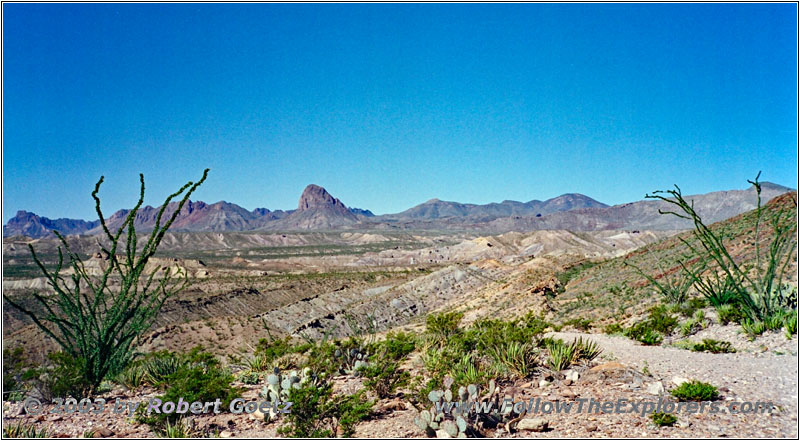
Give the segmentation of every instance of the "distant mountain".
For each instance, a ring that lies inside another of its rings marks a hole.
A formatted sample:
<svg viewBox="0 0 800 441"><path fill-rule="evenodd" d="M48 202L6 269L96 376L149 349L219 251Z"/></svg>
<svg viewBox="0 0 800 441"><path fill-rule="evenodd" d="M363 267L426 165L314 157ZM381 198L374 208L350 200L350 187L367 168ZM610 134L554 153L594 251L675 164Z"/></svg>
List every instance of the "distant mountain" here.
<svg viewBox="0 0 800 441"><path fill-rule="evenodd" d="M677 217L658 214L658 209L669 207L660 201L646 200L613 206L608 206L582 194L567 194L543 201L534 200L527 202L507 201L482 205L443 201L433 199L397 214L376 216L368 210L348 207L320 186L308 185L299 199L297 209L285 211L260 208L250 211L235 204L223 201L211 204L200 201L187 201L171 228L175 232L282 231L345 229L399 229L468 230L495 233L501 232L558 229L577 231L588 231L613 229L672 230L692 228L690 223ZM22 235L34 238L51 237L53 229L65 234L96 234L101 232L99 221L87 221L75 219L50 219L20 210L3 228L3 237ZM756 207L755 189L751 189L725 191L689 196L705 222L710 223L726 219ZM138 211L135 222L138 231L146 232L154 228L159 207L145 206ZM762 183L762 203L793 189L770 183ZM119 210L105 220L110 229L116 229L124 222L130 210ZM177 203L172 202L165 211L161 224L177 209Z"/></svg>
<svg viewBox="0 0 800 441"><path fill-rule="evenodd" d="M358 223L362 217L354 213L338 199L329 194L324 188L312 184L305 188L299 200L297 209L284 218L267 224L259 229L272 230L309 230L330 229Z"/></svg>
<svg viewBox="0 0 800 441"><path fill-rule="evenodd" d="M544 201L534 200L525 203L507 200L500 203L491 203L483 205L458 203L433 199L397 214L392 214L376 217L381 220L427 220L451 218L464 218L474 222L486 222L494 219L511 216L542 215L560 211L565 211L580 208L607 207L607 205L580 194L567 194Z"/></svg>
<svg viewBox="0 0 800 441"><path fill-rule="evenodd" d="M523 216L499 218L490 222L486 229L499 232L512 231L525 231L551 229L564 229L574 231L590 231L615 229L664 230L676 230L693 228L693 224L689 221L672 215L661 215L658 210L674 210L674 206L658 200L643 200L641 201L600 208L583 208L567 211L561 211L539 217ZM705 223L709 224L730 218L742 213L756 208L757 202L755 189L751 188L743 190L720 191L697 195L683 196L688 201L693 201L695 209ZM767 182L762 184L762 205L766 204L769 200L794 189Z"/></svg>
<svg viewBox="0 0 800 441"><path fill-rule="evenodd" d="M53 220L45 217L41 217L33 213L20 210L3 228L3 237L22 235L34 238L47 237L55 236L51 231L56 230L65 235L81 233L93 228L99 224L99 221L88 222L83 220L62 218Z"/></svg>

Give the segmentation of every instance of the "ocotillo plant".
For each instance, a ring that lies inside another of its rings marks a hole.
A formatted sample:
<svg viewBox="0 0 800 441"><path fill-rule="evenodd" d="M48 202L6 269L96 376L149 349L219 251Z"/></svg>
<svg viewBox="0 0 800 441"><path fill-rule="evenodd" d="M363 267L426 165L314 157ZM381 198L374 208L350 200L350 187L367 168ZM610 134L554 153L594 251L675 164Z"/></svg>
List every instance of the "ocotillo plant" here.
<svg viewBox="0 0 800 441"><path fill-rule="evenodd" d="M759 230L764 212L761 200L761 185L758 181L760 172L753 181L749 181L755 188L757 196L757 204L754 231L754 238L756 262L754 266L739 264L731 255L723 242L723 238L704 224L690 201L686 201L677 185L674 190L659 191L646 195L646 198L658 199L677 207L680 211L658 210L663 214L670 214L692 221L694 227L693 234L703 248L691 244L686 240L682 240L696 256L715 262L722 275L725 289L731 289L735 294L737 303L741 305L743 313L753 322L763 322L786 313L786 309L795 309L797 304L789 306L781 287L787 267L792 259L796 244L794 240L795 232L795 223L791 221L791 212L782 209L773 215L770 221L773 232L773 237L766 255L762 256L759 244ZM687 271L697 284L704 288L699 272Z"/></svg>
<svg viewBox="0 0 800 441"><path fill-rule="evenodd" d="M5 300L23 312L47 335L56 341L66 353L78 360L87 385L95 389L107 375L119 372L131 361L137 340L153 324L160 309L166 300L181 291L188 283L188 273L175 275L169 267L146 271L146 265L156 251L164 236L193 192L205 181L209 170L207 168L198 182L189 182L167 198L158 211L154 227L146 242L137 255L137 234L134 226L137 213L143 202L145 190L144 177L140 174L141 187L139 200L120 227L112 234L101 211L98 193L104 178L100 178L92 194L102 230L109 245L100 245L109 262L99 276L89 275L81 257L71 249L66 239L59 232L54 232L62 244L58 248L58 259L54 270L48 270L29 243L29 248L35 262L46 278L54 293L37 293L33 295L40 307L32 311L4 295ZM183 196L174 211L162 226L162 217L171 201ZM70 275L62 274L65 252L72 271Z"/></svg>

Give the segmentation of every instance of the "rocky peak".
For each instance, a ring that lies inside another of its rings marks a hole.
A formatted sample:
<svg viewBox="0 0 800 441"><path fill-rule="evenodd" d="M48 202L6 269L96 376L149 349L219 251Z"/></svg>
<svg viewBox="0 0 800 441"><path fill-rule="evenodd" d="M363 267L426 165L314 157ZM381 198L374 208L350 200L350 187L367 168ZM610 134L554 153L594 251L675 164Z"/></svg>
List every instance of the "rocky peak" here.
<svg viewBox="0 0 800 441"><path fill-rule="evenodd" d="M299 200L298 209L300 211L319 208L328 208L347 209L343 203L338 199L329 194L324 188L313 184L306 186Z"/></svg>

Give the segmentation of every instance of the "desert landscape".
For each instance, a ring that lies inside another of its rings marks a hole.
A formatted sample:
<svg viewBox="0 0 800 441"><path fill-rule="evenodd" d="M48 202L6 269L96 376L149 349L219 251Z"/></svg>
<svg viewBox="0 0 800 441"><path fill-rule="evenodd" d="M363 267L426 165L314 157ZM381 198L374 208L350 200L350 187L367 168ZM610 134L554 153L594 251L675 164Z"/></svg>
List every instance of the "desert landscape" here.
<svg viewBox="0 0 800 441"><path fill-rule="evenodd" d="M315 368L326 350L359 352L359 362L393 370L389 378L355 368L352 360L329 353L329 380L334 396L358 396L370 407L356 423L328 434L364 437L449 437L445 423L424 427L419 414L432 411L426 395L442 381L495 389L494 394L525 402L533 398L573 403L581 399L642 401L652 399L682 402L670 393L688 381L703 381L716 387L715 400L724 406L745 401L771 403L767 413L676 413L676 422L658 425L651 414L578 413L561 415L515 415L490 422L468 422L471 436L577 436L650 437L725 436L792 437L797 435L797 328L745 332L738 317L724 317L692 283L683 282L685 300L671 303L643 274L659 280L680 279L692 233L685 220L657 212L667 203L648 200L610 207L582 195L570 194L542 202L471 205L432 200L396 215L376 216L350 208L319 186L309 185L301 195L297 208L271 217L269 209L250 213L231 203L187 203L148 266L188 275L189 285L163 305L153 325L141 338L136 374L125 371L103 383L97 393L107 400L145 400L164 395L164 387L145 373L153 359L174 359L196 347L217 359L241 397L267 400L274 368L294 375ZM97 222L41 218L31 213L20 213L3 227L3 294L22 304L49 287L27 248L32 245L44 264L53 267L60 244L52 229L74 230L65 240L83 260L88 275L100 276L109 263ZM155 437L167 430L162 423L113 415L26 415L21 401L5 395L4 425L29 425L52 436ZM758 195L753 188L686 197L724 240L737 262L754 260L753 225ZM292 426L283 416L260 412L243 415L228 414L188 416L169 428L185 436L280 437L279 428ZM60 349L23 314L4 300L3 311L6 366L16 366L8 375L24 378L25 366L48 363L45 354ZM462 333L467 342L478 329L529 329L521 343L507 342L502 334L489 350L475 342L448 349L448 339ZM791 213L787 226L796 224L796 191L762 183L765 216L774 216L781 208ZM558 362L551 341L587 342L598 352L589 358ZM152 230L156 208L145 207L134 218L138 231ZM796 251L791 252L783 284L796 295ZM660 328L653 342L630 331L658 319ZM122 211L107 218L110 228L121 228L128 212ZM392 362L382 351L404 345L409 346ZM772 239L768 228L755 239L765 248ZM374 387L376 382L392 383L389 391Z"/></svg>
<svg viewBox="0 0 800 441"><path fill-rule="evenodd" d="M796 439L800 436L798 366L798 3L586 3L245 3L61 2L2 2L2 438L447 439L451 438Z"/></svg>

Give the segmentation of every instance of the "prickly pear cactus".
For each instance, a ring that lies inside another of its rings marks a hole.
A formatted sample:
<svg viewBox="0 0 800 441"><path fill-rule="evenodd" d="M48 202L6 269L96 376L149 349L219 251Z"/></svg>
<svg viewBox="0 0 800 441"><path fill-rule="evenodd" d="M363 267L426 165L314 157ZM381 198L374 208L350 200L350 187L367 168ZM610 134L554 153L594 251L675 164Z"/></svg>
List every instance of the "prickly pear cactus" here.
<svg viewBox="0 0 800 441"><path fill-rule="evenodd" d="M334 353L334 358L338 361L340 368L340 373L344 374L358 376L358 368L369 366L368 358L369 358L365 348L361 346L354 348L346 349L338 348Z"/></svg>
<svg viewBox="0 0 800 441"><path fill-rule="evenodd" d="M271 374L266 376L266 382L259 394L260 398L275 403L288 401L289 395L291 389L298 389L307 384L315 384L318 380L316 376L312 375L311 370L307 367L300 372L293 370L287 373L282 373L276 366ZM275 419L277 415L275 409L275 405L270 411L269 415L265 415L265 420Z"/></svg>
<svg viewBox="0 0 800 441"><path fill-rule="evenodd" d="M455 396L452 392L453 379L449 377L445 377L442 390L433 390L428 395L428 399L433 405L428 409L423 409L415 419L415 424L429 437L448 437L453 438L482 437L486 435L485 430L495 428L499 425L507 425L515 417L510 406L503 406L499 388L495 384L494 380L490 380L488 387L484 395L480 395L481 388L477 385L460 386Z"/></svg>

